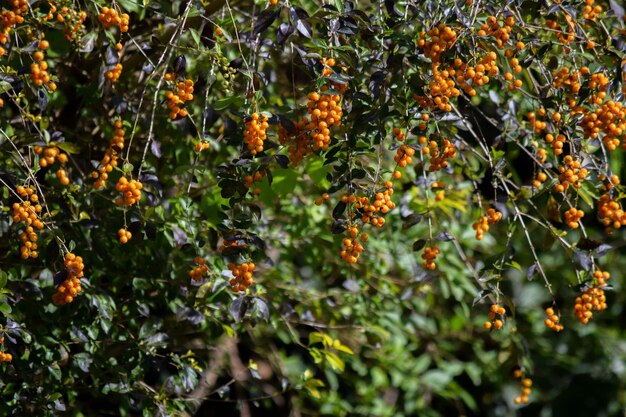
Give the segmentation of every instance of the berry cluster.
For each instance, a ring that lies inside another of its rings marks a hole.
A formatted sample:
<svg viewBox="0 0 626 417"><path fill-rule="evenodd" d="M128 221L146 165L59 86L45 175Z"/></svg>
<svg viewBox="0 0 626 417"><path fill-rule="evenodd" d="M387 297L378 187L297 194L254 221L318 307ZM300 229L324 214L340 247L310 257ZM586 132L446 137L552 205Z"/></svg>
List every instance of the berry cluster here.
<svg viewBox="0 0 626 417"><path fill-rule="evenodd" d="M189 275L192 280L197 281L201 281L203 277L204 274L208 271L208 267L206 265L206 260L200 257L196 257L195 256L194 261L197 266L190 271L189 270Z"/></svg>
<svg viewBox="0 0 626 417"><path fill-rule="evenodd" d="M445 139L436 140L432 139L429 141L424 137L420 137L420 144L423 144L422 153L429 156L430 162L429 171L432 172L446 168L448 165L448 159L456 158L456 148L449 139ZM427 146L423 146L427 143Z"/></svg>
<svg viewBox="0 0 626 417"><path fill-rule="evenodd" d="M141 198L141 190L143 187L142 183L136 180L132 179L130 181L125 177L120 177L116 186L117 190L123 193L123 197L119 197L115 202L116 205L121 206L121 205L130 206L138 202Z"/></svg>
<svg viewBox="0 0 626 417"><path fill-rule="evenodd" d="M84 276L83 270L84 270L83 258L70 252L65 255L64 263L67 273L67 277L57 288L56 292L52 298L54 304L61 305L72 302L75 296L81 292L81 287L80 278Z"/></svg>
<svg viewBox="0 0 626 417"><path fill-rule="evenodd" d="M564 213L565 219L567 226L573 229L577 229L579 227L579 223L580 219L584 216L584 212L581 210L577 210L576 208L572 207Z"/></svg>
<svg viewBox="0 0 626 417"><path fill-rule="evenodd" d="M118 235L119 241L120 243L125 244L132 238L132 234L125 226L124 228L120 228L118 231Z"/></svg>
<svg viewBox="0 0 626 417"><path fill-rule="evenodd" d="M346 232L348 236L343 241L343 245L342 249L340 253L341 258L348 263L353 264L357 262L360 255L364 248L362 244L366 242L369 238L368 234L363 233L360 237L360 243L359 240L359 232L358 228L354 225L353 225L347 229Z"/></svg>
<svg viewBox="0 0 626 417"><path fill-rule="evenodd" d="M40 87L46 84L50 91L56 91L56 84L51 81L49 73L47 72L48 64L46 60L44 51L49 48L49 42L45 40L41 40L38 45L38 50L32 53L33 62L30 67L30 76L35 86Z"/></svg>
<svg viewBox="0 0 626 417"><path fill-rule="evenodd" d="M412 157L416 151L410 147L405 145L401 145L397 150L394 159L398 166L403 168L412 162Z"/></svg>
<svg viewBox="0 0 626 417"><path fill-rule="evenodd" d="M13 358L11 353L7 353L3 350L1 351L0 352L0 363L9 362L11 362ZM0 343L2 343L4 350L4 337L0 337Z"/></svg>
<svg viewBox="0 0 626 417"><path fill-rule="evenodd" d="M585 5L583 9L582 18L585 19L595 21L597 17L603 10L602 6L598 5L594 6L595 0L585 0Z"/></svg>
<svg viewBox="0 0 626 417"><path fill-rule="evenodd" d="M288 149L290 157L290 161L293 166L297 166L300 162L310 151L310 137L308 133L309 125L312 125L307 118L302 118L294 124L295 129L292 135L283 125L279 125L279 142L283 145L289 144Z"/></svg>
<svg viewBox="0 0 626 417"><path fill-rule="evenodd" d="M91 177L96 180L93 185L94 189L99 189L105 186L108 175L118 164L119 155L118 154L124 147L124 140L125 132L123 129L123 125L121 120L116 120L114 123L115 131L113 136L103 158L100 163L100 167L91 173Z"/></svg>
<svg viewBox="0 0 626 417"><path fill-rule="evenodd" d="M559 323L560 319L560 317L556 314L555 313L553 308L550 307L545 309L546 319L544 320L544 324L549 328L557 332L561 331L565 328L564 327L563 325Z"/></svg>
<svg viewBox="0 0 626 417"><path fill-rule="evenodd" d="M321 197L320 197L315 200L315 204L319 206L323 204L323 202L327 201L329 199L330 195L327 193L323 193Z"/></svg>
<svg viewBox="0 0 626 417"><path fill-rule="evenodd" d="M476 232L476 240L482 240L483 236L489 229L489 225L496 223L500 221L502 217L502 213L490 207L487 211L486 215L481 216L477 221L472 227Z"/></svg>
<svg viewBox="0 0 626 417"><path fill-rule="evenodd" d="M102 7L98 19L104 28L104 29L108 29L112 26L118 26L123 34L128 31L129 25L129 15L125 13L119 15L117 11L114 9L106 7Z"/></svg>
<svg viewBox="0 0 626 417"><path fill-rule="evenodd" d="M424 55L430 58L432 62L432 68L433 78L429 85L428 96L416 96L415 98L422 107L430 108L437 107L443 111L451 111L452 109L449 103L450 98L459 96L460 92L455 86L455 82L453 77L457 76L457 79L464 80L463 75L452 67L441 69L440 56L455 44L457 38L457 34L455 30L442 23L434 27L427 32L421 32L418 41L418 47L424 51ZM459 59L454 64L458 64L457 68L461 67L464 63Z"/></svg>
<svg viewBox="0 0 626 417"><path fill-rule="evenodd" d="M357 200L353 207L356 210L362 209L363 213L360 219L365 223L371 223L377 227L383 227L385 220L381 215L387 214L391 210L395 208L396 204L391 199L391 195L394 193L392 181L388 181L385 183L386 187L383 192L377 192L374 196L374 201L372 202L366 197Z"/></svg>
<svg viewBox="0 0 626 417"><path fill-rule="evenodd" d="M605 286L607 281L610 279L610 273L607 271L596 270L593 275L597 285L601 287Z"/></svg>
<svg viewBox="0 0 626 417"><path fill-rule="evenodd" d="M23 15L27 14L29 7L27 0L9 0L6 4L12 8L9 10L4 9L0 10L0 45L4 45L8 42L11 29L15 26L24 22ZM0 57L4 56L6 52L5 49L0 46Z"/></svg>
<svg viewBox="0 0 626 417"><path fill-rule="evenodd" d="M253 282L253 273L255 269L255 265L253 262L243 263L244 264L236 265L231 263L227 265L233 276L229 281L231 287L234 292L242 292L246 290Z"/></svg>
<svg viewBox="0 0 626 417"><path fill-rule="evenodd" d="M516 370L514 373L514 377L521 379L521 394L513 399L516 405L527 404L529 403L529 397L532 392L531 388L533 384L532 379L527 377L522 379L522 374L520 370Z"/></svg>
<svg viewBox="0 0 626 417"><path fill-rule="evenodd" d="M183 118L188 115L187 109L182 107L185 102L193 100L194 82L188 78L183 81L178 82L176 86L177 88L176 92L172 91L166 91L167 104L170 119L174 120L179 117ZM165 80L174 80L174 74L166 74Z"/></svg>
<svg viewBox="0 0 626 417"><path fill-rule="evenodd" d="M574 20L569 13L565 12L564 14L567 26L567 32L564 32L556 21L549 19L546 20L546 27L552 30L558 40L564 44L568 44L574 40L576 35L576 24ZM567 36L564 35L567 33Z"/></svg>
<svg viewBox="0 0 626 417"><path fill-rule="evenodd" d="M533 182L533 186L534 188L538 188L546 181L548 177L546 173L541 171L539 171L536 176L536 178Z"/></svg>
<svg viewBox="0 0 626 417"><path fill-rule="evenodd" d="M626 226L626 214L619 202L613 199L610 193L606 193L601 195L597 203L598 215L598 219L605 225L607 233L613 233L614 229L618 229L623 226Z"/></svg>
<svg viewBox="0 0 626 417"><path fill-rule="evenodd" d="M574 312L577 319L583 324L587 324L593 315L593 311L599 312L607 308L606 299L603 289L598 286L592 286L583 292L583 294L575 299Z"/></svg>
<svg viewBox="0 0 626 417"><path fill-rule="evenodd" d="M489 16L484 24L482 24L480 29L478 32L478 36L485 36L490 35L496 37L496 44L498 48L503 48L505 43L510 39L510 34L513 27L515 23L515 18L512 16L508 16L505 20L503 25L500 24L495 16Z"/></svg>
<svg viewBox="0 0 626 417"><path fill-rule="evenodd" d="M540 108L537 113L533 112L529 112L526 116L528 118L530 127L534 130L535 134L539 134L546 129L547 125L547 121L538 120L537 117L538 116L542 117L545 116L546 112L544 108Z"/></svg>
<svg viewBox="0 0 626 417"><path fill-rule="evenodd" d="M431 270L431 271L436 269L436 264L434 261L440 252L439 248L435 246L431 247L427 246L424 248L424 252L421 256L423 260L422 265L425 269Z"/></svg>
<svg viewBox="0 0 626 417"><path fill-rule="evenodd" d="M57 161L61 164L65 164L68 159L67 154L61 153L58 147L54 146L48 146L44 148L40 146L35 146L33 149L36 155L43 155L39 160L39 164L41 168L45 168L48 166L52 165Z"/></svg>
<svg viewBox="0 0 626 417"><path fill-rule="evenodd" d="M320 94L316 92L312 92L308 94L307 107L311 122L308 127L311 132L311 138L313 142L313 150L327 150L331 142L330 131L330 126L338 126L341 124L342 110L340 103L340 94ZM321 89L322 93L328 91L328 86L323 86Z"/></svg>
<svg viewBox="0 0 626 417"><path fill-rule="evenodd" d="M493 327L494 329L498 330L502 328L504 324L503 317L506 313L506 309L504 307L497 304L493 304L490 308L490 312L488 313L488 317L490 321L485 321L484 326L485 329L489 330ZM497 318L498 315L501 318Z"/></svg>
<svg viewBox="0 0 626 417"><path fill-rule="evenodd" d="M34 258L38 257L37 245L38 237L36 230L41 230L44 226L43 222L39 219L39 214L42 210L42 206L38 203L39 199L34 190L30 187L18 186L16 190L22 199L18 204L17 202L12 205L13 213L13 222L16 223L24 222L26 226L25 230L21 232L19 236L22 243L20 250L22 259Z"/></svg>
<svg viewBox="0 0 626 417"><path fill-rule="evenodd" d="M266 131L269 126L267 116L262 114L260 115L255 111L245 123L244 140L251 154L254 155L263 151L263 144L267 137Z"/></svg>
<svg viewBox="0 0 626 417"><path fill-rule="evenodd" d="M194 148L194 151L199 153L210 148L210 145L208 141L207 141L204 140L197 143Z"/></svg>
<svg viewBox="0 0 626 417"><path fill-rule="evenodd" d="M545 141L551 145L553 149L554 155L560 155L563 153L563 149L566 139L566 137L562 134L557 134L556 137L553 134L549 133L544 136Z"/></svg>
<svg viewBox="0 0 626 417"><path fill-rule="evenodd" d="M122 64L118 62L117 64L116 64L110 69L105 72L105 78L114 83L118 80L121 75L123 68Z"/></svg>
<svg viewBox="0 0 626 417"><path fill-rule="evenodd" d="M585 168L581 168L581 163L570 155L567 155L563 160L565 164L559 167L559 179L560 183L555 185L555 191L560 192L564 192L568 189L570 185L574 188L581 188L581 180L585 179L588 174L588 170Z"/></svg>
<svg viewBox="0 0 626 417"><path fill-rule="evenodd" d="M621 143L623 148L626 147L626 140L621 139L626 131L626 109L620 101L616 102L609 100L604 103L594 111L585 112L580 124L583 128L585 137L592 138L596 138L602 133L602 140L607 149L611 151L615 150Z"/></svg>
<svg viewBox="0 0 626 417"><path fill-rule="evenodd" d="M63 6L58 11L56 18L57 21L64 24L64 33L67 40L71 42L76 38L80 38L82 31L82 25L87 17L87 13L84 11L80 11L71 7ZM57 11L55 6L55 11Z"/></svg>
<svg viewBox="0 0 626 417"><path fill-rule="evenodd" d="M54 146L50 146L43 148L40 146L34 146L34 152L39 155L42 155L39 160L39 164L41 168L45 168L52 165L58 161L62 166L67 162L68 158L67 154L61 153L58 147ZM56 175L62 185L65 186L69 185L70 181L67 175L67 171L61 167L56 171Z"/></svg>

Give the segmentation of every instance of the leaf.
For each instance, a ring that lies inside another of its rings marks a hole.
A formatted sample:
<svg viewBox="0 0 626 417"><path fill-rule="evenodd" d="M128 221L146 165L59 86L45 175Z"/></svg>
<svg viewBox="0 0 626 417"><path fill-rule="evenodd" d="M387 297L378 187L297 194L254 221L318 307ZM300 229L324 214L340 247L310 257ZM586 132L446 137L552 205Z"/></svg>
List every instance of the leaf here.
<svg viewBox="0 0 626 417"><path fill-rule="evenodd" d="M278 165L282 168L288 168L289 163L289 159L286 155L282 155L278 154L274 156L274 157Z"/></svg>
<svg viewBox="0 0 626 417"><path fill-rule="evenodd" d="M296 28L300 34L310 39L312 38L312 27L310 23L308 21L304 20L298 20L296 24Z"/></svg>
<svg viewBox="0 0 626 417"><path fill-rule="evenodd" d="M12 89L12 88L11 84L5 81L0 81L0 94L3 94Z"/></svg>
<svg viewBox="0 0 626 417"><path fill-rule="evenodd" d="M1 303L0 306L0 313L1 313L6 316L7 315L9 315L12 311L12 309L10 305L6 303Z"/></svg>
<svg viewBox="0 0 626 417"><path fill-rule="evenodd" d="M612 246L608 244L602 244L594 250L594 256L598 258L602 257L612 250L613 250L613 246Z"/></svg>
<svg viewBox="0 0 626 417"><path fill-rule="evenodd" d="M303 9L293 5L290 9L290 17L292 22L300 34L308 38L312 38L312 28L310 23L306 20L309 16L307 12Z"/></svg>
<svg viewBox="0 0 626 417"><path fill-rule="evenodd" d="M88 374L91 363L93 363L93 360L89 354L85 352L81 352L73 355L71 357L72 361L84 372Z"/></svg>
<svg viewBox="0 0 626 417"><path fill-rule="evenodd" d="M347 207L347 203L340 201L339 201L333 210L332 215L334 219L338 219L342 217L344 212L345 211Z"/></svg>
<svg viewBox="0 0 626 417"><path fill-rule="evenodd" d="M68 153L73 154L77 154L80 152L80 148L75 144L68 142L62 142L58 143L57 141L56 146L61 149Z"/></svg>
<svg viewBox="0 0 626 417"><path fill-rule="evenodd" d="M538 266L536 262L528 268L527 273L527 279L531 281L533 280Z"/></svg>
<svg viewBox="0 0 626 417"><path fill-rule="evenodd" d="M574 250L573 258L574 262L578 264L582 269L586 271L590 271L593 265L593 261L591 257L587 254L582 251L578 250Z"/></svg>
<svg viewBox="0 0 626 417"><path fill-rule="evenodd" d="M352 355L354 354L352 350L348 347L344 345L338 340L334 340L333 344L333 348L339 351Z"/></svg>
<svg viewBox="0 0 626 417"><path fill-rule="evenodd" d="M331 347L333 343L333 339L329 336L319 332L313 332L309 334L309 346L313 344L319 343L323 344L325 348Z"/></svg>
<svg viewBox="0 0 626 417"><path fill-rule="evenodd" d="M329 364L333 370L339 372L343 372L345 368L345 362L336 354L332 352L324 351L323 354L325 359Z"/></svg>
<svg viewBox="0 0 626 417"><path fill-rule="evenodd" d="M273 11L270 9L265 9L257 18L255 22L254 27L252 31L252 35L256 36L264 32L268 28L269 28L279 15L281 11Z"/></svg>
<svg viewBox="0 0 626 417"><path fill-rule="evenodd" d="M426 240L424 239L419 239L413 243L413 251L417 252L424 248L424 247L426 244Z"/></svg>
<svg viewBox="0 0 626 417"><path fill-rule="evenodd" d="M46 109L48 104L49 98L48 94L45 88L39 88L37 91L37 106L42 112Z"/></svg>
<svg viewBox="0 0 626 417"><path fill-rule="evenodd" d="M266 322L269 321L269 308L266 302L263 300L259 298L255 298L253 302L254 310L257 314L261 316Z"/></svg>
<svg viewBox="0 0 626 417"><path fill-rule="evenodd" d="M248 299L246 295L241 295L241 296L232 301L230 312L236 322L242 321L245 316L248 306Z"/></svg>
<svg viewBox="0 0 626 417"><path fill-rule="evenodd" d="M175 59L173 63L173 69L177 76L178 75L182 75L185 73L187 66L187 60L185 56L184 55L180 55L175 58Z"/></svg>
<svg viewBox="0 0 626 417"><path fill-rule="evenodd" d="M291 25L287 23L284 22L279 25L279 27L276 31L276 41L278 45L283 45L288 38L294 31L294 27Z"/></svg>
<svg viewBox="0 0 626 417"><path fill-rule="evenodd" d="M402 219L403 223L402 228L406 230L407 229L413 226L418 224L423 220L424 216L423 214L413 213Z"/></svg>

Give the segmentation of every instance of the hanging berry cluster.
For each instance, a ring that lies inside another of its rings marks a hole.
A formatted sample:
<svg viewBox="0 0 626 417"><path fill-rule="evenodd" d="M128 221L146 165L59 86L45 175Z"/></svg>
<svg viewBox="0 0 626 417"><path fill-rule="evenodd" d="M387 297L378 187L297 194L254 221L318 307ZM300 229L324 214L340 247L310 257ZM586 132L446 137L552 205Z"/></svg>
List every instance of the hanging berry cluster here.
<svg viewBox="0 0 626 417"><path fill-rule="evenodd" d="M0 45L8 44L9 36L13 27L24 22L24 16L28 11L29 6L27 0L13 0L8 3L11 7L11 9L4 9L0 10ZM4 48L0 46L0 57L4 56L6 52Z"/></svg>
<svg viewBox="0 0 626 417"><path fill-rule="evenodd" d="M559 315L555 314L554 309L550 307L545 309L546 319L544 320L544 324L549 328L557 332L561 331L565 328L564 327L563 325L559 323L560 319Z"/></svg>
<svg viewBox="0 0 626 417"><path fill-rule="evenodd" d="M102 25L104 29L108 29L112 26L118 26L122 33L126 33L129 28L129 15L123 12L120 16L116 10L108 7L102 7L98 19Z"/></svg>
<svg viewBox="0 0 626 417"><path fill-rule="evenodd" d="M576 208L572 207L564 213L565 218L565 222L567 226L573 229L577 229L579 226L579 222L582 218L584 216L584 212L581 210L577 210Z"/></svg>
<svg viewBox="0 0 626 417"><path fill-rule="evenodd" d="M498 330L502 328L504 324L503 317L506 313L506 309L498 304L494 304L490 306L490 311L488 314L489 321L485 321L484 326L485 329L489 330L493 327L494 329Z"/></svg>
<svg viewBox="0 0 626 417"><path fill-rule="evenodd" d="M99 189L105 186L108 175L118 164L119 155L118 154L124 147L124 140L125 132L123 129L123 125L121 120L116 120L114 123L115 131L113 136L103 158L100 163L100 167L96 170L92 171L91 177L96 180L93 185L94 189Z"/></svg>
<svg viewBox="0 0 626 417"><path fill-rule="evenodd" d="M208 271L208 267L206 265L206 260L200 257L196 257L195 256L194 261L197 266L191 270L189 271L189 275L192 280L197 281L201 281L203 278L204 274Z"/></svg>
<svg viewBox="0 0 626 417"><path fill-rule="evenodd" d="M165 95L167 99L167 106L169 110L169 117L173 120L186 117L188 113L187 109L183 107L186 102L193 100L194 82L190 79L186 79L183 81L179 81L176 85L176 92L172 91L167 91ZM174 80L176 75L172 73L168 73L165 77L166 81Z"/></svg>
<svg viewBox="0 0 626 417"><path fill-rule="evenodd" d="M255 269L255 265L253 262L249 262L238 265L232 263L228 264L228 268L229 268L233 276L229 281L233 292L242 292L246 290L253 282L253 273Z"/></svg>
<svg viewBox="0 0 626 417"><path fill-rule="evenodd" d="M132 179L130 181L125 177L120 177L116 186L116 188L118 191L123 193L123 197L119 197L114 203L119 206L123 205L126 206L130 206L138 202L141 198L141 190L143 187L142 183L136 180Z"/></svg>
<svg viewBox="0 0 626 417"><path fill-rule="evenodd" d="M4 349L5 349L4 342L4 336L1 336L0 339L1 350L0 351L0 363L9 362L11 362L13 357L11 353L6 353Z"/></svg>
<svg viewBox="0 0 626 417"><path fill-rule="evenodd" d="M581 162L569 155L564 157L563 161L565 165L559 166L559 179L560 183L555 185L555 191L559 192L563 192L567 191L570 185L574 188L579 188L582 186L581 181L587 177L589 171L585 168L581 168Z"/></svg>
<svg viewBox="0 0 626 417"><path fill-rule="evenodd" d="M263 144L267 137L266 131L269 126L266 115L254 112L250 117L245 119L244 142L247 146L249 152L253 155L263 152Z"/></svg>
<svg viewBox="0 0 626 417"><path fill-rule="evenodd" d="M118 231L118 238L120 243L125 244L132 238L132 234L125 226L124 228L120 228Z"/></svg>
<svg viewBox="0 0 626 417"><path fill-rule="evenodd" d="M49 42L46 40L41 40L38 44L38 49L32 54L33 62L30 67L31 75L30 73L31 79L36 87L47 86L48 90L52 92L56 90L56 84L51 81L50 74L47 72L48 68L48 63L45 59L45 52L49 47Z"/></svg>
<svg viewBox="0 0 626 417"><path fill-rule="evenodd" d="M529 398L532 392L531 388L533 384L532 379L527 377L523 378L520 370L516 370L513 375L517 378L520 378L521 387L521 391L520 395L514 398L514 402L516 405L527 404L529 403L530 398Z"/></svg>
<svg viewBox="0 0 626 417"><path fill-rule="evenodd" d="M481 216L477 221L472 227L476 232L476 240L482 240L484 233L488 232L491 225L500 221L502 217L502 213L490 207L487 211L486 215Z"/></svg>
<svg viewBox="0 0 626 417"><path fill-rule="evenodd" d="M321 86L322 95L316 92L312 92L308 94L307 110L309 114L311 123L309 125L310 133L314 151L323 150L327 150L331 143L330 130L330 126L340 126L341 123L342 111L339 94L324 94L329 90L328 86Z"/></svg>
<svg viewBox="0 0 626 417"><path fill-rule="evenodd" d="M47 146L45 149L40 146L35 146L33 150L37 155L42 155L39 160L39 164L41 168L45 168L52 165L57 161L63 166L67 162L68 158L67 154L60 152L59 148L55 146ZM69 185L70 181L67 175L67 171L62 167L61 167L56 171L56 175L60 183L64 186Z"/></svg>
<svg viewBox="0 0 626 417"><path fill-rule="evenodd" d="M432 139L428 141L425 137L421 137L419 142L423 145L428 144L422 147L422 153L429 156L430 165L429 166L429 171L433 172L441 170L448 166L448 159L456 158L456 148L449 139Z"/></svg>
<svg viewBox="0 0 626 417"><path fill-rule="evenodd" d="M258 171L252 175L246 175L244 179L245 181L245 187L249 189L253 187L254 183L260 182L266 175L266 171ZM260 188L257 187L253 189L253 194L255 195L259 195L261 191Z"/></svg>
<svg viewBox="0 0 626 417"><path fill-rule="evenodd" d="M583 324L587 324L593 316L593 311L599 312L607 308L606 299L603 289L597 286L593 286L584 291L582 295L576 298L574 308L575 317Z"/></svg>
<svg viewBox="0 0 626 417"><path fill-rule="evenodd" d="M436 258L440 252L439 248L436 246L426 246L421 256L423 260L422 265L425 269L432 271L436 269L436 263L434 262Z"/></svg>
<svg viewBox="0 0 626 417"><path fill-rule="evenodd" d="M360 237L360 243L359 240L359 231L356 225L351 225L346 231L347 236L343 241L343 247L340 253L341 258L348 263L355 264L358 260L360 255L364 248L362 243L366 243L369 238L368 234L363 233Z"/></svg>
<svg viewBox="0 0 626 417"><path fill-rule="evenodd" d="M41 230L44 226L43 222L39 219L39 214L42 210L42 206L38 203L39 199L34 190L30 187L18 186L16 190L22 199L19 203L17 202L12 205L13 213L13 220L16 224L23 222L26 226L25 230L21 232L19 236L22 243L20 250L22 259L34 258L38 258L38 244L37 246L38 236L35 230Z"/></svg>
<svg viewBox="0 0 626 417"><path fill-rule="evenodd" d="M52 297L54 304L61 305L72 302L76 296L82 291L81 287L80 278L84 276L83 269L84 271L83 258L70 252L65 255L64 263L68 277L57 287L56 293Z"/></svg>

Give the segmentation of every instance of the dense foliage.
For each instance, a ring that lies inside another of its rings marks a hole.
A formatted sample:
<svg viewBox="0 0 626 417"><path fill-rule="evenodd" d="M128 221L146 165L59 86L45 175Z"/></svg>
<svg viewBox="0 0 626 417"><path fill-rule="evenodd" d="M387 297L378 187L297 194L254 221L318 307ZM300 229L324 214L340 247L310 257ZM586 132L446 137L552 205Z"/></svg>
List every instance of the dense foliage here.
<svg viewBox="0 0 626 417"><path fill-rule="evenodd" d="M620 415L626 407L626 348L621 250L626 219L622 206L626 123L626 27L618 2L560 0L364 1L136 0L1 0L0 15L0 415L15 416L226 416L397 416Z"/></svg>

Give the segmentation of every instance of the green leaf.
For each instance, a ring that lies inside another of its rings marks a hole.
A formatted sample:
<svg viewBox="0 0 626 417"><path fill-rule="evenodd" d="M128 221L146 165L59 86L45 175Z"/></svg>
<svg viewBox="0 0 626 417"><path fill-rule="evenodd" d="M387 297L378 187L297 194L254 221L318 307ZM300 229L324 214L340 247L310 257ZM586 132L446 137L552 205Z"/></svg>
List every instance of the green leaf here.
<svg viewBox="0 0 626 417"><path fill-rule="evenodd" d="M326 360L334 371L340 372L340 373L344 371L345 367L345 363L339 356L332 352L324 351L323 353Z"/></svg>
<svg viewBox="0 0 626 417"><path fill-rule="evenodd" d="M330 336L317 332L312 332L309 336L309 345L311 345L317 343L321 343L323 344L325 348L327 348L333 345L333 340Z"/></svg>
<svg viewBox="0 0 626 417"><path fill-rule="evenodd" d="M76 144L68 142L59 142L61 143L56 143L56 146L61 149L68 153L73 154L78 154L80 151L80 149Z"/></svg>
<svg viewBox="0 0 626 417"><path fill-rule="evenodd" d="M12 311L12 309L10 305L6 303L2 303L1 305L0 303L0 313L1 313L6 316L7 315L9 315Z"/></svg>

